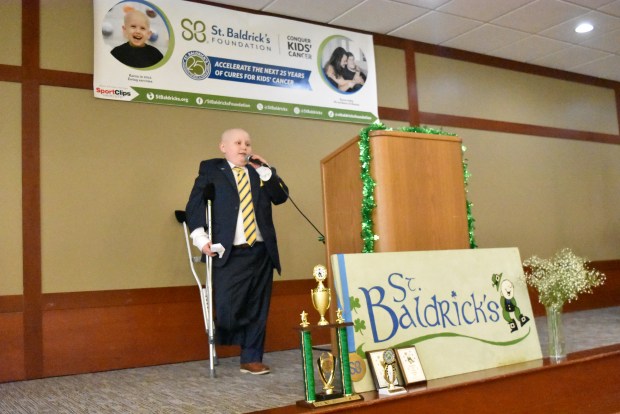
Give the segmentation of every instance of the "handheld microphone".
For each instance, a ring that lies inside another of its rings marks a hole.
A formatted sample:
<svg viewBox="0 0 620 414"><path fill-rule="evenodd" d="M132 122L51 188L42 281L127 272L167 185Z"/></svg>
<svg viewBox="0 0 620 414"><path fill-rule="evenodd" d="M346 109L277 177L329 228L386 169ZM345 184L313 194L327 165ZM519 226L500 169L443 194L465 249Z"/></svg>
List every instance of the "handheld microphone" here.
<svg viewBox="0 0 620 414"><path fill-rule="evenodd" d="M264 167L271 168L268 164L263 162L258 159L253 157L252 154L247 154L245 157L246 162L250 162Z"/></svg>

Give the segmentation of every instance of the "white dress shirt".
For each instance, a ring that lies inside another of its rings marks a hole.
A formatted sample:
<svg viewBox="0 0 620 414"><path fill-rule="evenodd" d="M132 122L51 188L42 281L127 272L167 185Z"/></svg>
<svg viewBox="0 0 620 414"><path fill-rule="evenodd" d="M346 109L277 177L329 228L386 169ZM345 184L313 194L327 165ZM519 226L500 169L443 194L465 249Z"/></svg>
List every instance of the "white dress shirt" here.
<svg viewBox="0 0 620 414"><path fill-rule="evenodd" d="M205 245L207 245L210 241L207 233L204 228L200 227L191 232L191 236L193 245L202 251ZM245 244L247 241L245 237L243 223L243 218L240 210L237 219L237 223L233 245ZM261 181L268 181L272 175L272 170L265 166L261 166L256 169ZM256 228L257 232L257 237L256 241L263 241L260 231L257 224ZM244 166L245 173L248 174L248 167ZM228 162L231 168L237 167L233 164Z"/></svg>

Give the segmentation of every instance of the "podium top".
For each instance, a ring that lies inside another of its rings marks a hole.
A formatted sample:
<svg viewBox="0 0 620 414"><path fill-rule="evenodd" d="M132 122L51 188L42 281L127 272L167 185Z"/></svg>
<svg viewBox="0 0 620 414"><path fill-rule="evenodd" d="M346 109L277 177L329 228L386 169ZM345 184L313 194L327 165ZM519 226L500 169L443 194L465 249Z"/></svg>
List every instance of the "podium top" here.
<svg viewBox="0 0 620 414"><path fill-rule="evenodd" d="M386 137L401 138L407 138L419 140L437 141L441 141L461 144L462 141L460 137L456 136L410 132L400 131L378 130L374 130L369 133L370 138ZM325 164L342 152L344 151L353 145L357 145L359 141L359 136L356 136L346 142L321 160L321 164Z"/></svg>
<svg viewBox="0 0 620 414"><path fill-rule="evenodd" d="M422 139L433 140L445 141L458 142L462 142L461 138L457 136L434 134L421 133L413 132L395 131L379 130L374 130L369 133L369 137L385 136L389 137L408 138Z"/></svg>

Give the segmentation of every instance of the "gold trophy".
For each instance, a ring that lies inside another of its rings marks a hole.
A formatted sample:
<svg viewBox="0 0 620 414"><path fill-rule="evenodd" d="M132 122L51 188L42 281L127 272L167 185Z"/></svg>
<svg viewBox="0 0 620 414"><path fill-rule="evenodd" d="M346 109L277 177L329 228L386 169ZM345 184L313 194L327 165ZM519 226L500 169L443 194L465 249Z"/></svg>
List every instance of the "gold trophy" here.
<svg viewBox="0 0 620 414"><path fill-rule="evenodd" d="M330 306L331 298L331 293L330 288L326 288L323 284L323 282L327 277L327 269L322 265L316 265L313 271L313 275L318 284L316 288L311 290L311 294L313 306L320 313L320 319L317 325L327 325L330 323L325 319L325 315Z"/></svg>
<svg viewBox="0 0 620 414"><path fill-rule="evenodd" d="M323 407L341 403L363 400L362 396L354 393L351 379L347 333L347 329L354 324L350 322L346 322L340 309L336 312L336 323L331 325L325 317L331 302L331 290L323 284L327 277L327 269L322 265L316 265L313 270L313 275L318 284L316 288L310 290L313 307L320 313L320 320L317 325L311 325L308 321L308 314L303 310L300 315L301 319L298 329L300 333L300 337L305 400L297 401L297 405L303 407ZM336 334L337 352L332 353L327 351L322 352L315 364L312 343L312 332L325 332L326 328ZM318 367L319 377L323 386L323 392L317 392L315 385L315 375Z"/></svg>
<svg viewBox="0 0 620 414"><path fill-rule="evenodd" d="M334 355L327 351L323 352L317 360L318 369L323 385L323 390L325 395L332 395L334 388L333 384L335 376L335 360Z"/></svg>
<svg viewBox="0 0 620 414"><path fill-rule="evenodd" d="M304 328L308 327L310 324L308 323L307 316L308 315L307 312L303 311L302 311L301 315L300 313L301 319L300 327L301 326Z"/></svg>
<svg viewBox="0 0 620 414"><path fill-rule="evenodd" d="M342 311L339 307L336 312L336 323L339 324L343 324L345 321L342 315Z"/></svg>

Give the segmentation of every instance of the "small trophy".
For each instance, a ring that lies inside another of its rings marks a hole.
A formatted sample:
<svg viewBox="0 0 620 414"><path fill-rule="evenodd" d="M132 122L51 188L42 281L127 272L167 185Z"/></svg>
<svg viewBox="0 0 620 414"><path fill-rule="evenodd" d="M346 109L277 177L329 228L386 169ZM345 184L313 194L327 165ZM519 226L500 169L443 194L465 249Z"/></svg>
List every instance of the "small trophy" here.
<svg viewBox="0 0 620 414"><path fill-rule="evenodd" d="M304 327L304 328L309 326L309 324L307 318L307 312L303 311L302 312L300 315L301 317L301 321L300 326Z"/></svg>
<svg viewBox="0 0 620 414"><path fill-rule="evenodd" d="M339 307L336 312L336 322L337 324L341 324L345 323L345 321L342 315L342 311Z"/></svg>
<svg viewBox="0 0 620 414"><path fill-rule="evenodd" d="M386 389L380 390L380 394L386 393L390 395L401 393L406 391L403 387L397 386L394 384L397 382L396 361L396 357L395 353L393 349L386 349L383 353L383 363L384 373L383 371L384 378L388 385Z"/></svg>
<svg viewBox="0 0 620 414"><path fill-rule="evenodd" d="M334 394L333 393L334 388L333 384L336 372L335 367L335 359L333 354L326 351L321 354L317 360L318 369L323 385L323 391L326 396Z"/></svg>
<svg viewBox="0 0 620 414"><path fill-rule="evenodd" d="M323 284L327 277L327 269L322 265L316 265L313 271L313 275L318 284L316 288L311 290L311 294L313 306L320 313L320 319L317 325L327 325L330 323L325 319L325 315L330 306L331 298L331 293L330 288L326 288Z"/></svg>

